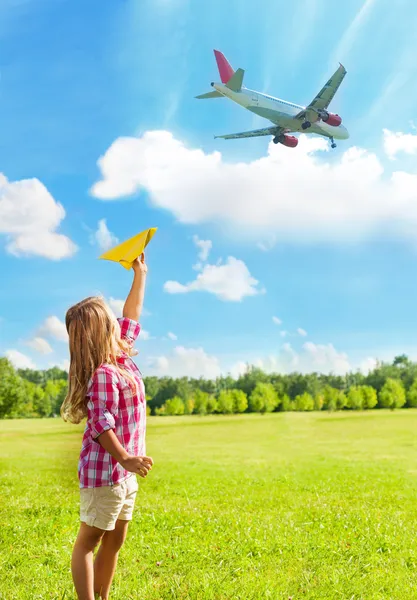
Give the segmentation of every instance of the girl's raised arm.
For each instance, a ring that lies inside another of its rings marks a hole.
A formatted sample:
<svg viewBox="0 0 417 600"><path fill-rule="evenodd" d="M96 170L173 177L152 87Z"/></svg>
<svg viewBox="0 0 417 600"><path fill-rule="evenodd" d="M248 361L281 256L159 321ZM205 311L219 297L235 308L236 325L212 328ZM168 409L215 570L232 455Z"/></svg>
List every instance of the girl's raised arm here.
<svg viewBox="0 0 417 600"><path fill-rule="evenodd" d="M133 264L134 276L132 286L125 303L123 311L123 317L130 319L134 321L138 322L142 311L146 284L147 267L144 252L140 258L136 259Z"/></svg>

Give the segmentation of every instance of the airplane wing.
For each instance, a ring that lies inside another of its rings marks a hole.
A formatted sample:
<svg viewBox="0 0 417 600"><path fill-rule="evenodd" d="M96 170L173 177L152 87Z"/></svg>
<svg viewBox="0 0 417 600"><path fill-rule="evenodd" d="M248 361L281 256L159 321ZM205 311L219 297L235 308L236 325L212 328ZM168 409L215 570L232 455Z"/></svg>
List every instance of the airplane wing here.
<svg viewBox="0 0 417 600"><path fill-rule="evenodd" d="M280 128L275 125L271 127L260 129L244 132L219 136L215 136L215 139L221 138L224 139L237 139L253 137L271 135L278 135Z"/></svg>
<svg viewBox="0 0 417 600"><path fill-rule="evenodd" d="M306 117L314 122L316 119L309 115L315 114L319 111L327 110L328 106L339 88L346 74L346 70L340 63L340 66L308 106L304 110L297 114L295 118L302 119Z"/></svg>

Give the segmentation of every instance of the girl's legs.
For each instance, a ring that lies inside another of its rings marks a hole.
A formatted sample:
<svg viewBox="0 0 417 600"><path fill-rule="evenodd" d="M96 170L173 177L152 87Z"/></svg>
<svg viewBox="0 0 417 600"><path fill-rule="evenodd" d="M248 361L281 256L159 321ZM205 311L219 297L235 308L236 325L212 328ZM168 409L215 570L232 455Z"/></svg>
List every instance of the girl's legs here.
<svg viewBox="0 0 417 600"><path fill-rule="evenodd" d="M109 596L109 591L113 578L117 563L119 551L125 541L127 533L129 521L118 519L114 530L105 532L102 538L94 563L94 592L103 600L107 600Z"/></svg>
<svg viewBox="0 0 417 600"><path fill-rule="evenodd" d="M93 551L103 536L104 530L89 526L82 522L80 528L73 550L71 565L72 573L74 584L79 600L94 600L94 580Z"/></svg>

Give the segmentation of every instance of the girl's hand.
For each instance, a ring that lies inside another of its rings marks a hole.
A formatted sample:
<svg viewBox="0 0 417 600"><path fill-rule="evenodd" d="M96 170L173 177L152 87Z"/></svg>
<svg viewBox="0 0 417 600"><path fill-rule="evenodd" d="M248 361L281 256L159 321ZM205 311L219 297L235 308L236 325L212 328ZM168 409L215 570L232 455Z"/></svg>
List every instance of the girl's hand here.
<svg viewBox="0 0 417 600"><path fill-rule="evenodd" d="M148 473L151 469L153 464L153 461L151 457L143 456L128 456L124 461L120 463L123 468L130 472L138 474L142 477L146 477Z"/></svg>
<svg viewBox="0 0 417 600"><path fill-rule="evenodd" d="M145 255L143 252L142 255L134 261L132 266L135 273L135 275L146 275L148 269L145 260Z"/></svg>

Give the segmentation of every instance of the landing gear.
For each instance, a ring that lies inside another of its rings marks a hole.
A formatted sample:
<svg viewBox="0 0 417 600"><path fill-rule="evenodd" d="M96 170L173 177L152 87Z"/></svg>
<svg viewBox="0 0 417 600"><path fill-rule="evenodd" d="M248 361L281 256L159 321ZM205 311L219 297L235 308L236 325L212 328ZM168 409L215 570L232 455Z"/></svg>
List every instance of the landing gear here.
<svg viewBox="0 0 417 600"><path fill-rule="evenodd" d="M311 127L311 122L307 121L304 121L301 126L303 130L306 130Z"/></svg>
<svg viewBox="0 0 417 600"><path fill-rule="evenodd" d="M337 147L336 143L334 142L334 138L332 137L330 138L331 142L331 148L333 149Z"/></svg>

